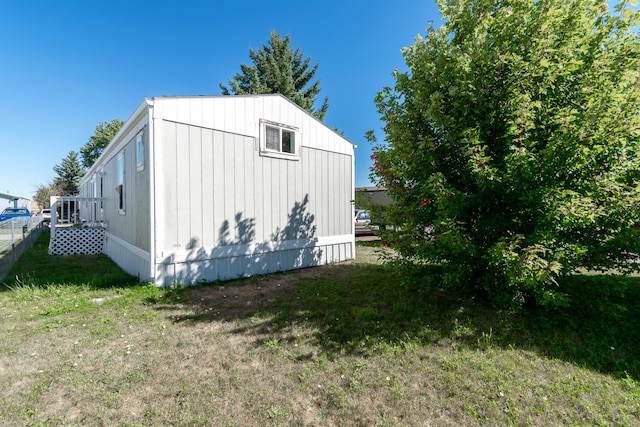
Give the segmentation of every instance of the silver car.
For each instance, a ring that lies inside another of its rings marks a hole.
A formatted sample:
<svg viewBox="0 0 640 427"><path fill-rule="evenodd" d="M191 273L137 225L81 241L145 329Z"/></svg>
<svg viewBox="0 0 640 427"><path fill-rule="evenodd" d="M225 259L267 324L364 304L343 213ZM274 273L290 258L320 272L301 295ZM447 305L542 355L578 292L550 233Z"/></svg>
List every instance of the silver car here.
<svg viewBox="0 0 640 427"><path fill-rule="evenodd" d="M354 215L355 233L356 235L363 234L372 234L372 229L377 227L371 226L371 217L369 211L365 210L355 210Z"/></svg>

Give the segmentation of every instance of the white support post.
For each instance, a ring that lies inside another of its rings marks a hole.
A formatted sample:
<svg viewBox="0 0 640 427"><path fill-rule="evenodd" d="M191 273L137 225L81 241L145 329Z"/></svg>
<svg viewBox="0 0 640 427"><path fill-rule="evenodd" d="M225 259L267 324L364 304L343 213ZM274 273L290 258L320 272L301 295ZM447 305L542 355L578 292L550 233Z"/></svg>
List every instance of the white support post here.
<svg viewBox="0 0 640 427"><path fill-rule="evenodd" d="M57 201L55 201L51 206L51 213L50 226L51 234L50 238L55 240L55 233L57 221Z"/></svg>

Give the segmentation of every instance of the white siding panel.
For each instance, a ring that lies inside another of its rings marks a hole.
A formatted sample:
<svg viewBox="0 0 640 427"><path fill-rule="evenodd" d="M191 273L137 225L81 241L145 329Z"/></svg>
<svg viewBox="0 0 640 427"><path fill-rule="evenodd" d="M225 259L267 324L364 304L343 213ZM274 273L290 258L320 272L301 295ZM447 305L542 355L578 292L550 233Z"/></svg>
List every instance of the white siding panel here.
<svg viewBox="0 0 640 427"><path fill-rule="evenodd" d="M230 137L230 150L233 156L234 170L234 174L230 178L234 180L231 183L234 189L234 215L239 215L241 219L246 219L248 214L246 211L245 185L247 169L244 163L244 148L241 137L234 135ZM238 236L238 240L243 241L247 236Z"/></svg>
<svg viewBox="0 0 640 427"><path fill-rule="evenodd" d="M273 229L273 197L271 197L271 191L273 187L273 172L272 163L270 158L260 157L260 163L263 167L262 174L263 179L262 196L262 222L263 227L262 238L263 242L268 240L272 237L270 235Z"/></svg>
<svg viewBox="0 0 640 427"><path fill-rule="evenodd" d="M198 252L194 257L178 255L169 259L160 259L161 263L158 268L159 276L158 285L168 285L176 283L185 284L195 284L203 281L224 280L232 280L237 278L321 265L334 262L338 262L353 258L354 252L354 243L351 235L328 239L321 239L317 242L308 241L301 244L289 242L255 245L240 245L230 246L223 252Z"/></svg>
<svg viewBox="0 0 640 427"><path fill-rule="evenodd" d="M301 162L302 186L301 185L302 198L310 195L310 186L313 181L313 177L311 176L312 170L309 166L309 161L311 154L311 150L306 149L301 152L301 157L300 164ZM312 209L311 212L315 212Z"/></svg>
<svg viewBox="0 0 640 427"><path fill-rule="evenodd" d="M259 157L254 144L254 148L251 154L254 158L254 166L251 171L253 183L254 207L254 217L256 218L255 229L257 242L263 242L267 240L265 222L266 224L265 213L265 192L269 184L266 179L263 159Z"/></svg>
<svg viewBox="0 0 640 427"><path fill-rule="evenodd" d="M234 107L233 109L233 100L229 104L229 105L224 108L223 121L219 129L230 132L235 132L237 128L236 123L236 112Z"/></svg>
<svg viewBox="0 0 640 427"><path fill-rule="evenodd" d="M198 127L189 127L189 167L188 171L189 179L189 185L188 189L190 202L186 213L189 217L188 219L190 226L190 235L188 244L188 248L192 249L201 247L203 238L203 209L202 211L203 202L202 185L204 172L202 162L202 128Z"/></svg>
<svg viewBox="0 0 640 427"><path fill-rule="evenodd" d="M310 212L314 215L316 227L317 227L318 215L318 206L320 206L317 200L318 191L317 193L318 183L317 168L311 166L316 160L316 155L317 151L315 150L306 149L303 153L302 161L303 165L304 174L307 179L307 185L305 188L305 196L309 196L309 204L308 204Z"/></svg>
<svg viewBox="0 0 640 427"><path fill-rule="evenodd" d="M176 98L176 109L177 107L176 115L177 113L176 121L183 123L192 123L191 111L190 104L196 101L192 98Z"/></svg>
<svg viewBox="0 0 640 427"><path fill-rule="evenodd" d="M288 224L288 217L290 212L289 210L294 206L289 205L288 194L288 189L289 183L287 166L289 162L278 162L279 176L278 186L274 190L274 194L277 194L279 205L279 214L277 228L282 231L286 229ZM284 238L288 238L288 236L284 236Z"/></svg>
<svg viewBox="0 0 640 427"><path fill-rule="evenodd" d="M322 196L322 206L320 210L322 217L322 236L330 235L330 215L328 211L331 197L330 196L330 182L328 154L326 151L321 151L322 184L321 192Z"/></svg>
<svg viewBox="0 0 640 427"><path fill-rule="evenodd" d="M156 184L161 186L164 189L163 194L164 210L163 221L157 226L163 226L165 230L165 245L163 249L173 249L178 241L177 221L178 213L177 193L178 193L176 174L177 167L176 162L177 158L176 151L177 147L176 143L177 137L175 123L163 122L163 153L164 165L161 167L166 178L165 182Z"/></svg>
<svg viewBox="0 0 640 427"><path fill-rule="evenodd" d="M167 218L168 222L175 221L177 229L177 239L176 246L181 249L187 248L191 239L190 220L189 222L190 215L189 211L191 202L190 197L190 180L189 169L190 165L189 146L189 127L178 123L176 135L176 174L175 178L177 187L177 196L174 203L177 203L177 214L175 218ZM172 203L169 199L167 202Z"/></svg>
<svg viewBox="0 0 640 427"><path fill-rule="evenodd" d="M215 244L215 228L213 215L214 209L214 171L213 142L213 131L205 128L202 132L202 189L202 247L213 247Z"/></svg>
<svg viewBox="0 0 640 427"><path fill-rule="evenodd" d="M194 97L177 98L165 97L154 98L157 116L164 119L236 133L258 138L258 129L255 124L261 118L291 125L299 128L303 136L304 145L313 148L353 155L353 145L322 123L307 114L301 109L284 98L278 95L267 95L265 96L228 96Z"/></svg>
<svg viewBox="0 0 640 427"><path fill-rule="evenodd" d="M179 121L178 112L178 105L179 99L175 98L168 98L165 103L164 114L163 118L172 121Z"/></svg>
<svg viewBox="0 0 640 427"><path fill-rule="evenodd" d="M215 127L214 114L214 104L211 99L207 99L202 101L202 127L213 129Z"/></svg>
<svg viewBox="0 0 640 427"><path fill-rule="evenodd" d="M244 188L245 192L244 205L245 216L249 218L256 218L255 203L255 188L254 184L255 160L257 154L254 150L253 140L249 139L243 138L241 142L243 157L242 164L244 171L243 175L244 181ZM255 234L255 229L253 231Z"/></svg>
<svg viewBox="0 0 640 427"><path fill-rule="evenodd" d="M240 97L236 99L237 102L235 106L236 133L243 135L247 135L249 130L248 127L254 114L254 110L249 108L249 104L255 104L252 98Z"/></svg>
<svg viewBox="0 0 640 427"><path fill-rule="evenodd" d="M153 282L155 279L149 276L150 268L149 270L150 261L149 254L130 244L112 234L105 233L104 252L110 258L123 270L127 273L138 278L141 282Z"/></svg>
<svg viewBox="0 0 640 427"><path fill-rule="evenodd" d="M213 129L227 130L231 131L231 129L224 128L224 122L225 110L223 102L222 103L223 99L217 99L213 101Z"/></svg>
<svg viewBox="0 0 640 427"><path fill-rule="evenodd" d="M161 158L165 161L160 167L167 180L158 184L162 196L166 244L157 259L165 264L157 269L165 276L191 283L278 271L346 259L353 256L352 241L327 243L303 248L293 246L285 248L289 241L270 242L280 232L280 239L302 237L310 241L340 235L351 236L352 163L353 147L340 136L280 96L244 97L159 98L157 112L178 123L166 123L163 127ZM300 129L299 161L293 161L261 156L258 150L258 122L261 118L294 126ZM238 244L271 245L269 250L245 249L236 251ZM222 227L226 227L225 246L220 248ZM191 248L184 260L174 256ZM303 220L313 218L313 224L305 224ZM342 155L328 151L331 147ZM196 240L199 244L197 251L193 244Z"/></svg>
<svg viewBox="0 0 640 427"><path fill-rule="evenodd" d="M219 132L214 132L213 137L213 171L214 205L213 214L214 237L215 245L219 245L221 237L219 232L225 218L225 191L229 191L225 189L224 140L223 134Z"/></svg>
<svg viewBox="0 0 640 427"><path fill-rule="evenodd" d="M222 184L224 188L224 215L223 222L228 233L227 242L233 242L237 240L234 218L236 212L235 197L235 186L234 182L235 174L235 155L233 143L233 135L228 134L224 134L223 139L224 155L224 162L223 166L224 170Z"/></svg>
<svg viewBox="0 0 640 427"><path fill-rule="evenodd" d="M336 179L337 175L336 174L334 157L338 157L335 154L327 152L327 171L328 175L327 188L327 194L328 198L327 203L327 210L326 212L328 219L327 235L332 235L337 234L335 230L338 226L337 219L337 206L336 199L338 199L340 194L340 183Z"/></svg>

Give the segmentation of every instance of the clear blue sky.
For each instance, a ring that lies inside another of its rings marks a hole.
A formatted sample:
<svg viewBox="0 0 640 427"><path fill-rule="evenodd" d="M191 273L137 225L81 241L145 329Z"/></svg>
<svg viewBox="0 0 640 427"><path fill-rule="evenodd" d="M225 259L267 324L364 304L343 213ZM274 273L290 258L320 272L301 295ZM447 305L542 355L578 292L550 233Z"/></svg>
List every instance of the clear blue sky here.
<svg viewBox="0 0 640 427"><path fill-rule="evenodd" d="M321 81L321 97L329 96L330 106L324 122L338 128L356 145L356 186L369 186L370 146L363 137L367 130L374 130L379 140L383 140L382 125L372 100L382 88L393 84L392 71L405 69L400 50L412 44L418 34L423 34L430 21L439 22L440 16L433 0L389 0L304 2L296 1L266 1L223 2L199 0L58 0L17 0L1 2L0 10L0 191L31 198L37 185L48 184L56 175L53 169L70 151L79 151L99 123L117 118L126 120L144 98L163 95L220 95L219 82L226 84L243 63L249 63L249 48L258 48L267 42L271 30L290 35L292 44L320 65L317 76Z"/></svg>

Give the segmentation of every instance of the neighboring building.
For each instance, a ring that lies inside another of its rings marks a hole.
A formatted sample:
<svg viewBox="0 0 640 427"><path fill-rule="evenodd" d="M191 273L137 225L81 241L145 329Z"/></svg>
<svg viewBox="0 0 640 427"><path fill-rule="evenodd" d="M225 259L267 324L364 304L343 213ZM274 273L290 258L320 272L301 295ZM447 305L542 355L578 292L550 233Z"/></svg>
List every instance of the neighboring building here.
<svg viewBox="0 0 640 427"><path fill-rule="evenodd" d="M358 201L365 199L375 205L387 205L392 203L391 198L387 194L387 189L383 187L359 187L355 189L356 197L356 208L364 208L364 206L358 206Z"/></svg>
<svg viewBox="0 0 640 427"><path fill-rule="evenodd" d="M23 197L13 195L6 193L0 193L0 211L7 207L26 207L30 209L31 201Z"/></svg>
<svg viewBox="0 0 640 427"><path fill-rule="evenodd" d="M281 95L248 96L157 97L143 101L80 182L80 201L95 197L94 202L80 202L80 218L86 222L101 221L105 230L103 251L126 271L144 281L152 281L159 285L186 284L230 279L325 264L355 258L355 244L353 226L354 171L354 145Z"/></svg>

